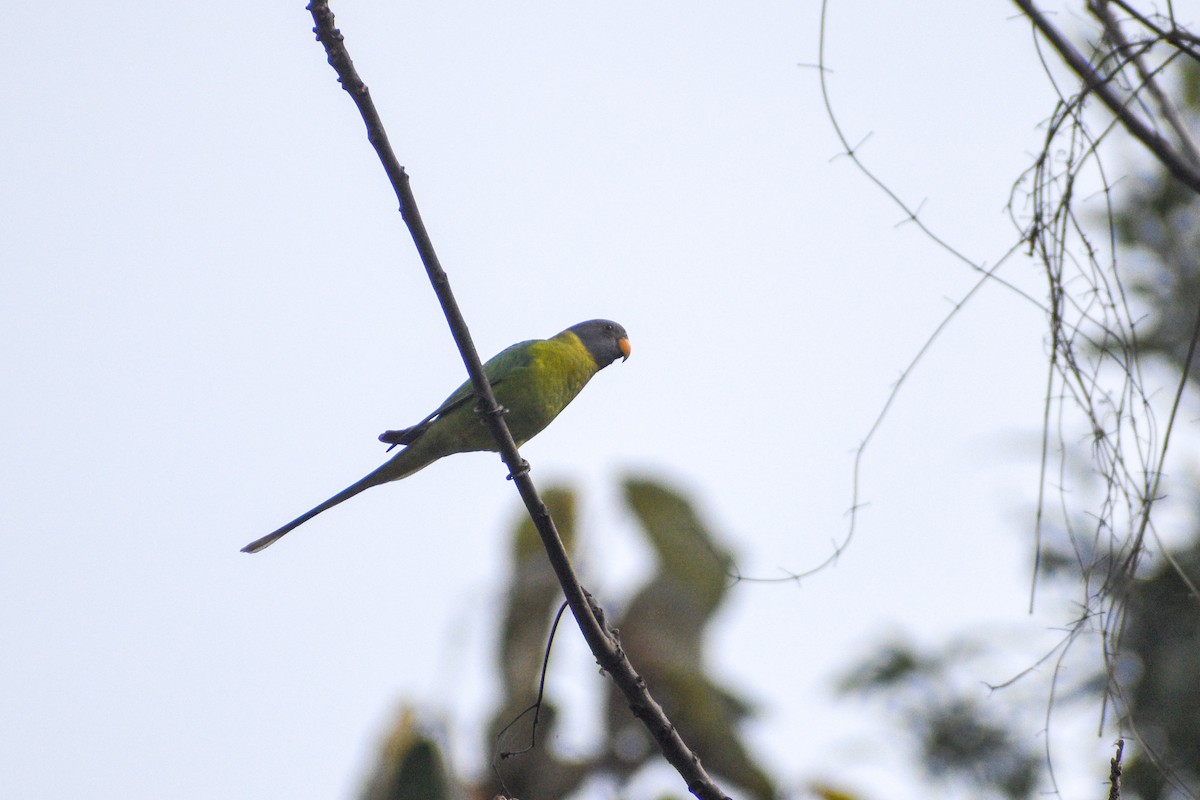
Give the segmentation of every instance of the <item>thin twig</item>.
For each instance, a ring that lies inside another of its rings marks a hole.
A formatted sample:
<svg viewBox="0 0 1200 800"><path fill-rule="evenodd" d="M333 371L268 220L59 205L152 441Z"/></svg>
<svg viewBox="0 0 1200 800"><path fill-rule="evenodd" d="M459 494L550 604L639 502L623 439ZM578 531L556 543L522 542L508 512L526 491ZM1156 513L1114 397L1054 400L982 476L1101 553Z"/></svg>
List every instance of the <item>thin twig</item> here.
<svg viewBox="0 0 1200 800"><path fill-rule="evenodd" d="M1115 655L1124 623L1126 596L1147 536L1155 534L1151 514L1160 496L1167 453L1200 339L1200 316L1193 318L1192 339L1164 430L1160 431L1149 403L1138 357L1137 326L1116 261L1117 243L1110 183L1097 148L1115 129L1124 128L1185 186L1200 193L1200 151L1178 110L1160 86L1160 77L1182 52L1196 59L1199 38L1177 27L1173 10L1161 27L1147 16L1135 16L1136 21L1154 34L1130 41L1107 8L1108 3L1130 11L1124 0L1087 0L1087 5L1109 34L1109 46L1087 59L1037 8L1034 0L1013 0L1031 22L1035 47L1060 102L1048 122L1044 150L1015 184L1008 208L1031 254L1044 264L1049 285L1046 302L1035 301L1049 319L1050 360L1044 406L1033 578L1030 591L1031 611L1041 567L1043 514L1049 483L1053 417L1057 410L1057 441L1062 524L1075 549L1086 599L1067 636L1046 657L1059 651L1046 712L1046 764L1054 781L1050 729L1062 664L1068 649L1096 624L1101 629L1109 688L1103 701L1116 703L1124 724L1136 731L1115 675ZM1067 440L1063 416L1073 403L1090 429L1096 471L1106 481L1090 545L1067 504ZM1105 267L1077 209L1084 184L1079 179L1088 166L1097 171L1103 187L1112 263ZM825 19L830 0L821 2L819 76L827 111L846 156L919 226L920 220L881 179L866 169L834 117L826 84ZM1088 99L1097 96L1112 113L1096 136L1083 119ZM1077 79L1062 85L1043 52L1052 47ZM1175 45L1175 51L1151 64L1151 52L1161 41ZM1028 185L1029 217L1021 217L1016 200ZM1108 383L1110 363L1120 372L1121 389L1115 392ZM851 508L851 534L858 504L858 462L856 458L854 501ZM1123 504L1129 533L1122 539L1117 530ZM1097 567L1108 565L1101 585L1095 585ZM1155 763L1153 750L1145 749L1148 762ZM874 427L858 450L860 458ZM929 235L938 246L947 247L943 240Z"/></svg>
<svg viewBox="0 0 1200 800"><path fill-rule="evenodd" d="M564 602L560 606L553 620L544 653L537 694L535 701L518 714L498 731L495 738L498 743L506 732L530 711L535 712L531 727L529 746L513 751L499 751L498 756L500 760L505 760L511 757L522 755L534 749L537 743L536 734L542 708L547 677L549 661L558 626L568 605ZM494 770L497 765L493 764Z"/></svg>
<svg viewBox="0 0 1200 800"><path fill-rule="evenodd" d="M481 415L495 438L502 457L538 531L567 600L588 645L603 670L608 673L625 696L634 715L647 727L668 761L686 781L689 791L701 800L728 800L727 796L707 774L694 752L687 746L624 653L617 638L600 622L602 612L579 582L549 512L529 476L529 465L522 459L487 380L469 332L422 221L404 168L398 163L368 89L356 72L326 0L312 0L308 7L314 19L316 33L341 84L355 102L367 128L369 140L374 147L398 197L402 216L408 227L444 313L475 390Z"/></svg>
<svg viewBox="0 0 1200 800"><path fill-rule="evenodd" d="M826 115L843 150L841 154L849 158L856 168L900 209L906 217L903 221L915 224L922 234L955 259L979 275L979 279L952 307L928 337L894 382L883 405L855 450L852 471L851 503L847 513L849 519L847 531L832 543L832 551L822 562L801 572L789 574L785 579L799 581L835 563L849 546L857 530L859 510L863 507L861 480L863 464L869 447L906 382L937 339L969 301L988 283L998 284L1046 313L1051 310L1039 300L998 274L1000 269L1021 248L1023 241L1013 245L990 267L969 257L928 226L920 216L919 211L904 200L860 158L858 151L869 135L853 146L835 113L827 76L830 72L826 55L829 0L822 0L818 28L818 79Z"/></svg>
<svg viewBox="0 0 1200 800"><path fill-rule="evenodd" d="M1144 27L1151 31L1160 39L1169 43L1180 51L1195 60L1200 61L1200 52L1192 48L1200 43L1200 38L1186 30L1178 28L1173 18L1169 19L1171 26L1169 30L1157 24L1148 16L1144 14L1125 0L1111 0L1112 4L1118 6L1132 18Z"/></svg>
<svg viewBox="0 0 1200 800"><path fill-rule="evenodd" d="M1168 142L1128 108L1127 104L1113 88L1109 80L1097 72L1088 61L1074 46L1042 13L1031 0L1013 0L1047 41L1051 44L1070 68L1083 81L1086 88L1098 97L1120 121L1127 131L1151 151L1154 155L1175 177L1194 191L1200 192L1200 170L1179 154Z"/></svg>
<svg viewBox="0 0 1200 800"><path fill-rule="evenodd" d="M1158 104L1162 117L1171 127L1185 156L1189 159L1193 167L1200 167L1200 150L1183 120L1177 107L1160 85L1155 76L1145 63L1144 53L1134 50L1125 36L1120 23L1112 13L1106 0L1089 0L1087 7L1102 25L1106 36L1113 42L1115 52L1130 52L1129 60L1135 68L1145 88Z"/></svg>

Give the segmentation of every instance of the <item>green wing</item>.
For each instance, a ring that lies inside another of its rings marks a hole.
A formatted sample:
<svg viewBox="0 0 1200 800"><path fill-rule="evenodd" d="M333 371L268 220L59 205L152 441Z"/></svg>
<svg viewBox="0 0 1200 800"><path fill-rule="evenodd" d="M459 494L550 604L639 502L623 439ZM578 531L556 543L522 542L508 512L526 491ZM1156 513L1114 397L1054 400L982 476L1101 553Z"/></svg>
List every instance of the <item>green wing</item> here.
<svg viewBox="0 0 1200 800"><path fill-rule="evenodd" d="M415 425L404 429L386 431L378 437L380 441L390 444L389 451L397 445L408 445L414 442L433 424L440 418L473 399L475 395L472 383L469 378L459 387L435 410ZM490 359L483 365L485 375L493 388L516 371L530 365L533 361L531 346L539 340L529 340L512 345Z"/></svg>

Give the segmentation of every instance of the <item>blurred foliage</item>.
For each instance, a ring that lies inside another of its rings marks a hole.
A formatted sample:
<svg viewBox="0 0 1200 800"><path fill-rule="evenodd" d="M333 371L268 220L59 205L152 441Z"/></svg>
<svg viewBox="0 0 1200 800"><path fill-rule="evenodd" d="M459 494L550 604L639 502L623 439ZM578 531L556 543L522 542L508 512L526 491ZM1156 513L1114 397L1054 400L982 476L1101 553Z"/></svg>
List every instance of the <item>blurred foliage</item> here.
<svg viewBox="0 0 1200 800"><path fill-rule="evenodd" d="M1132 258L1133 278L1131 283L1135 296L1149 310L1149 318L1139 331L1137 346L1139 353L1160 358L1173 370L1182 370L1196 322L1196 311L1200 306L1200 221L1200 205L1194 193L1165 174L1157 174L1137 182L1114 212L1114 227L1120 244ZM1192 378L1200 376L1199 358L1191 366Z"/></svg>
<svg viewBox="0 0 1200 800"><path fill-rule="evenodd" d="M1123 779L1126 796L1133 794L1151 800L1200 795L1200 601L1195 588L1200 582L1200 540L1185 552L1174 555L1179 568L1164 563L1152 576L1135 584L1128 603L1126 628L1122 643L1122 654L1131 663L1135 676L1127 696L1134 731L1145 746L1126 765Z"/></svg>
<svg viewBox="0 0 1200 800"><path fill-rule="evenodd" d="M890 700L891 710L899 716L904 730L918 742L922 764L931 777L968 784L976 795L1019 799L1035 794L1041 756L1032 739L1015 732L1015 720L995 719L996 709L984 706L977 694L961 690L952 679L951 671L975 654L975 648L954 644L937 653L920 653L912 646L896 641L882 646L849 672L839 686L844 693L883 694Z"/></svg>
<svg viewBox="0 0 1200 800"><path fill-rule="evenodd" d="M658 570L635 596L617 622L623 647L682 736L702 759L707 770L742 787L753 798L770 798L776 793L770 780L750 756L737 733L736 726L749 712L749 706L709 676L702 662L703 631L724 598L732 569L732 556L721 548L687 501L679 495L651 481L631 479L624 482L625 498L658 556ZM613 762L621 777L628 777L658 753L643 727L632 717L621 694L610 690L607 716L609 741L614 743Z"/></svg>
<svg viewBox="0 0 1200 800"><path fill-rule="evenodd" d="M858 796L842 789L827 785L821 784L817 784L810 787L810 791L814 796L820 800L859 800Z"/></svg>
<svg viewBox="0 0 1200 800"><path fill-rule="evenodd" d="M1060 584L1080 583L1087 598L1100 591L1115 599L1123 614L1107 634L1115 653L1111 671L1098 671L1077 682L1073 692L1056 699L1099 711L1114 699L1121 733L1138 744L1126 751L1122 797L1146 800L1177 800L1200 797L1200 592L1200 494L1195 486L1173 484L1174 497L1191 492L1191 538L1172 552L1157 554L1155 571L1128 580L1101 542L1050 529L1043 540L1042 575ZM899 705L904 730L917 741L926 768L932 773L995 790L1010 798L1039 797L1036 779L1042 770L1025 743L1033 732L1014 720L994 720L996 702L984 709L971 691L946 692L943 683L949 669L967 662L969 655L951 645L936 653L918 654L910 648L889 643L881 647L843 683L844 690L882 694ZM1113 207L1112 228L1120 248L1122 270L1132 291L1131 301L1145 314L1139 322L1135 356L1152 359L1181 376L1200 312L1200 198L1157 167L1140 178L1123 179ZM1181 69L1178 96L1186 105L1182 111L1193 131L1200 132L1200 68L1190 61ZM1189 400L1199 398L1200 352L1189 367ZM1107 764L1096 764L1097 781L1107 776ZM1096 219L1097 227L1107 230L1108 219Z"/></svg>
<svg viewBox="0 0 1200 800"><path fill-rule="evenodd" d="M603 726L593 751L568 757L546 744L554 741L560 714L547 699L534 714L545 648L562 596L531 522L523 517L513 534L512 565L497 652L502 695L482 744L490 771L481 776L452 776L443 765L442 744L419 730L411 713L403 713L383 746L380 763L363 794L363 800L386 800L515 797L531 800L566 799L597 780L622 787L659 758L656 747L607 681ZM704 635L727 592L732 561L683 496L648 479L627 479L623 497L656 557L656 570L615 620L623 646L658 700L711 772L756 800L778 796L773 783L747 749L737 729L751 707L708 673L704 664ZM1200 797L1200 563L1200 514L1194 514L1192 539L1160 561L1154 573L1104 584L1102 591L1124 596L1124 615L1116 635L1118 673L1129 676L1116 692L1121 729L1141 744L1125 760L1123 797L1155 800ZM842 692L885 698L931 778L968 785L975 797L1036 798L1045 767L1039 742L1014 703L982 702L977 684L967 689L953 678L980 653L956 641L931 651L892 641L881 645L842 680ZM1200 309L1200 199L1160 169L1133 183L1126 181L1113 212L1113 232L1128 259L1122 264L1134 301L1147 312L1139 326L1135 352L1182 373ZM1042 574L1059 583L1113 573L1110 554L1063 534L1056 543L1050 530L1042 558ZM575 495L558 487L543 494L570 551L576 540ZM1095 674L1079 682L1069 701L1101 708L1113 686L1109 674ZM1200 120L1200 68L1188 67L1180 84L1189 120ZM826 800L854 800L854 795L833 787L813 786L810 792ZM1107 764L1097 764L1097 783L1107 775ZM1190 365L1191 378L1200 378L1200 360ZM683 798L682 790L657 800Z"/></svg>
<svg viewBox="0 0 1200 800"><path fill-rule="evenodd" d="M380 762L361 798L371 800L516 797L525 800L557 800L578 795L597 782L620 790L651 765L664 763L658 750L610 681L596 679L595 690L605 692L603 727L591 752L567 756L552 747L561 715L548 698L534 712L551 625L564 599L532 522L523 514L512 535L511 564L496 655L502 694L481 745L488 768L484 775L447 777L440 744L418 733L411 713L402 714L385 743ZM623 498L656 558L656 570L609 624L618 630L622 646L684 738L718 779L741 789L737 796L762 800L778 796L772 782L748 751L736 728L750 712L749 705L708 673L703 659L705 633L730 584L732 560L684 497L654 481L632 478L623 482ZM576 540L576 498L568 488L553 488L542 493L569 553L574 551ZM567 611L556 635L573 636L576 629ZM690 796L682 786L678 792L661 795L659 800L679 800ZM551 688L557 679L552 659L547 680Z"/></svg>
<svg viewBox="0 0 1200 800"><path fill-rule="evenodd" d="M1170 490L1177 498L1191 493L1191 539L1172 553L1158 553L1155 570L1134 580L1109 580L1104 590L1124 598L1124 618L1114 637L1118 675L1127 677L1115 688L1107 675L1097 675L1092 682L1091 702L1097 702L1112 688L1118 701L1122 732L1139 743L1125 761L1123 796L1155 800L1200 795L1200 597L1195 588L1200 582L1200 496L1195 485L1175 483ZM1200 199L1159 166L1142 176L1128 181L1113 207L1112 223L1135 302L1146 314L1136 340L1136 356L1153 359L1182 377L1200 313ZM1200 67L1189 61L1178 72L1183 116L1193 132L1200 133ZM1199 398L1200 358L1194 357L1188 369L1190 399ZM1076 540L1072 551L1062 548L1055 557L1063 561L1086 557ZM1097 574L1118 575L1098 557L1094 560ZM1070 574L1059 570L1054 577L1063 581Z"/></svg>
<svg viewBox="0 0 1200 800"><path fill-rule="evenodd" d="M381 750L379 762L362 794L362 800L450 800L449 780L444 767L439 744L418 730L413 712L406 708L401 711Z"/></svg>

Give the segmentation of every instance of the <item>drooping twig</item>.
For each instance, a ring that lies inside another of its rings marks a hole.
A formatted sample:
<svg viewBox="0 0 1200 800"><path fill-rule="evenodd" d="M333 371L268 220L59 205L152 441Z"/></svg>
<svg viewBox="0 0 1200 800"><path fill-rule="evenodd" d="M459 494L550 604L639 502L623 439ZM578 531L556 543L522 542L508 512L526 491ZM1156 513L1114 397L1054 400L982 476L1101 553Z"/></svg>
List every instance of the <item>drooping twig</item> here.
<svg viewBox="0 0 1200 800"><path fill-rule="evenodd" d="M327 0L313 0L307 8L313 16L317 38L321 42L343 88L350 94L363 118L370 141L376 151L400 202L400 209L444 313L475 390L480 413L495 438L502 457L540 535L568 603L586 641L601 668L610 675L625 696L634 715L647 727L668 761L686 781L689 791L702 800L728 800L727 795L716 785L649 692L644 681L626 657L615 635L601 622L602 612L579 582L549 512L529 476L529 465L522 459L487 380L467 326L419 214L406 171L397 161L367 87L355 70Z"/></svg>
<svg viewBox="0 0 1200 800"><path fill-rule="evenodd" d="M1122 497L1127 501L1130 526L1124 554L1113 544L1109 562L1089 560L1078 540L1062 488L1064 529L1074 545L1086 591L1085 613L1072 623L1065 638L1041 659L1064 658L1067 650L1099 618L1103 639L1105 667L1114 701L1120 699L1113 665L1124 617L1124 599L1147 533L1153 534L1149 513L1159 496L1165 456L1197 345L1190 346L1164 435L1159 437L1139 368L1136 324L1115 259L1105 271L1075 208L1083 165L1091 163L1100 175L1109 225L1109 252L1117 250L1110 182L1099 160L1098 147L1111 131L1123 128L1194 192L1200 187L1200 151L1157 81L1181 50L1195 59L1197 37L1177 27L1173 17L1159 28L1146 16L1137 16L1123 0L1086 0L1112 40L1100 56L1086 59L1036 6L1036 0L1013 0L1033 23L1035 43L1048 42L1078 78L1064 92L1046 65L1060 102L1048 124L1044 150L1015 186L1010 207L1015 213L1020 186L1031 182L1032 219L1022 220L1014 213L1021 239L1045 266L1050 285L1046 302L1035 301L1047 315L1052 343L1044 408L1041 470L1035 527L1035 561L1030 600L1031 613L1042 549L1041 536L1045 492L1048 485L1052 409L1058 407L1059 454L1068 452L1062 418L1067 402L1074 402L1092 431L1094 456L1108 485L1097 517L1095 553L1103 532L1116 539L1114 520ZM831 0L822 0L820 76L827 111L846 156L916 223L921 221L880 178L866 168L835 117L826 86L825 13ZM1105 10L1108 3L1125 10L1155 35L1131 42L1121 35L1120 24ZM1097 137L1088 131L1083 119L1085 103L1097 96L1114 115ZM1100 370L1114 363L1125 383L1114 399ZM1178 50L1153 65L1145 56L1156 42L1171 42ZM874 432L874 426L856 452L854 500L851 509L851 533L858 504L858 460ZM1113 564L1102 588L1089 587L1091 568L1104 563ZM1047 731L1060 673L1056 668L1046 711ZM1126 463L1125 448L1135 449L1141 469ZM1066 487L1066 457L1060 458L1058 484ZM1046 738L1046 763L1053 782L1050 737ZM921 224L921 229L938 247L950 248ZM1071 241L1081 242L1081 256L1068 252ZM1200 316L1194 318L1193 337L1200 340ZM1140 96L1144 93L1154 99L1154 107ZM1087 359L1086 353L1101 353L1101 358ZM964 259L976 272L983 267ZM1169 563L1171 551L1161 548ZM1115 418L1116 428L1104 424Z"/></svg>
<svg viewBox="0 0 1200 800"><path fill-rule="evenodd" d="M531 728L530 741L526 747L513 751L499 751L498 759L503 760L526 753L535 748L537 743L537 729L540 715L542 710L549 662L553 644L562 616L568 605L564 602L559 608L552 623L543 658L536 700L518 714L498 731L495 738L498 743L506 732L510 729L523 717L532 711L534 715ZM494 761L493 767L499 779L499 772Z"/></svg>
<svg viewBox="0 0 1200 800"><path fill-rule="evenodd" d="M857 145L852 145L835 112L827 76L829 72L826 54L828 22L830 0L822 0L818 28L818 79L826 115L842 148L840 155L849 158L858 170L903 212L906 223L911 222L940 249L979 275L979 280L952 306L892 384L886 399L867 432L855 449L852 476L851 504L847 512L849 520L846 532L833 545L832 552L820 563L802 572L789 574L786 579L800 580L833 564L849 546L858 526L859 510L862 506L861 474L868 448L885 421L892 406L908 379L938 338L970 300L985 286L992 283L998 284L1027 302L1049 312L1042 302L998 274L1000 269L1022 246L1023 242L1015 243L991 267L972 259L925 223L919 214L919 209L903 199L859 157Z"/></svg>

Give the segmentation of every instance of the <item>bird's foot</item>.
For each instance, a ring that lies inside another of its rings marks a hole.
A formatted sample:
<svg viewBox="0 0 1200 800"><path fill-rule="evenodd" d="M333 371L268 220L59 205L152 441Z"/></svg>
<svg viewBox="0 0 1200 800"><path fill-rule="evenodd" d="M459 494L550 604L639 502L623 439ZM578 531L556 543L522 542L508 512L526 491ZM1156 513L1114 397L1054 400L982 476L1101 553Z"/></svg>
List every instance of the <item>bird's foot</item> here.
<svg viewBox="0 0 1200 800"><path fill-rule="evenodd" d="M500 417L509 413L509 410L505 407L499 404L497 404L494 411L490 412L485 411L478 403L474 408L475 414L481 418L480 421L484 422L483 417L489 416Z"/></svg>
<svg viewBox="0 0 1200 800"><path fill-rule="evenodd" d="M416 437L419 433L420 425L409 428L385 431L377 437L379 441L390 444L386 452L389 452L397 446L410 444Z"/></svg>
<svg viewBox="0 0 1200 800"><path fill-rule="evenodd" d="M511 481L530 472L530 463L522 458L519 465L515 470L511 470L506 479Z"/></svg>

